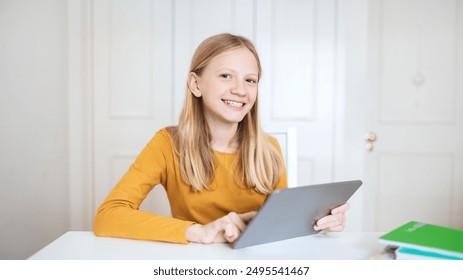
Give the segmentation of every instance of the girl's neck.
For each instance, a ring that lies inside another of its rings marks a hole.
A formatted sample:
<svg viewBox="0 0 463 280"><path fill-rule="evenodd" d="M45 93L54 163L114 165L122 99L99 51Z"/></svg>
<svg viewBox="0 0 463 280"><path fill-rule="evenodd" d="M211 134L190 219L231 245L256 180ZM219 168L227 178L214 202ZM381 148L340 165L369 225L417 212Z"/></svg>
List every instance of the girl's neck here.
<svg viewBox="0 0 463 280"><path fill-rule="evenodd" d="M236 140L236 134L238 125L236 124L231 125L227 126L214 124L209 124L211 136L212 136L212 140L211 144L213 150L221 152L229 153L236 152L238 147L238 144Z"/></svg>

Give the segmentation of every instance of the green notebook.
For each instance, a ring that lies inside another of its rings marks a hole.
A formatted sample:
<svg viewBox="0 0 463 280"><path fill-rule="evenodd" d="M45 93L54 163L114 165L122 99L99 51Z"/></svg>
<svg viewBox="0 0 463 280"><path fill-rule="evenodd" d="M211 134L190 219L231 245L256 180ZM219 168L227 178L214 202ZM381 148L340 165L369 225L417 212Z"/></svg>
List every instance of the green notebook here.
<svg viewBox="0 0 463 280"><path fill-rule="evenodd" d="M422 223L414 221L411 221L391 231L380 237L380 242L383 243L396 246L409 248L441 254L463 258L463 230L430 224Z"/></svg>

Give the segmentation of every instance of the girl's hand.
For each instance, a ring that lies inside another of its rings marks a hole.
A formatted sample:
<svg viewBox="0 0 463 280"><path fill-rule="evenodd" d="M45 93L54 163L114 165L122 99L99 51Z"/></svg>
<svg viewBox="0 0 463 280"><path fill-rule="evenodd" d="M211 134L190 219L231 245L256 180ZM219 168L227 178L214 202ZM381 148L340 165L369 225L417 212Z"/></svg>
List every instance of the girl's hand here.
<svg viewBox="0 0 463 280"><path fill-rule="evenodd" d="M250 220L256 215L256 211L253 211L240 214L232 212L206 225L194 224L186 230L186 238L188 241L207 244L210 243L221 243L228 242L230 243L235 241L246 227Z"/></svg>
<svg viewBox="0 0 463 280"><path fill-rule="evenodd" d="M345 214L350 207L351 206L347 203L333 209L330 214L318 220L314 226L314 230L319 230L324 233L332 231L334 231L338 232L344 230L345 226L346 217Z"/></svg>

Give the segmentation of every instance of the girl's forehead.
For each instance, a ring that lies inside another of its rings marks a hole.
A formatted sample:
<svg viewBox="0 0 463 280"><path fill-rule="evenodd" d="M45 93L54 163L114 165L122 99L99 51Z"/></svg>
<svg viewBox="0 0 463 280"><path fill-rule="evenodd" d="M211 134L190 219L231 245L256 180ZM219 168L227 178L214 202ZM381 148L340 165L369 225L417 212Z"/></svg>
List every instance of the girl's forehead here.
<svg viewBox="0 0 463 280"><path fill-rule="evenodd" d="M245 47L240 47L238 48L232 49L224 51L225 52L220 53L213 58L214 59L226 58L230 57L245 56L251 57L255 60L254 54L248 49Z"/></svg>
<svg viewBox="0 0 463 280"><path fill-rule="evenodd" d="M248 49L242 46L241 48L229 50L221 53L210 60L209 66L214 67L219 67L225 64L233 66L237 66L251 68L255 70L257 75L258 69L258 65L257 60L253 53Z"/></svg>

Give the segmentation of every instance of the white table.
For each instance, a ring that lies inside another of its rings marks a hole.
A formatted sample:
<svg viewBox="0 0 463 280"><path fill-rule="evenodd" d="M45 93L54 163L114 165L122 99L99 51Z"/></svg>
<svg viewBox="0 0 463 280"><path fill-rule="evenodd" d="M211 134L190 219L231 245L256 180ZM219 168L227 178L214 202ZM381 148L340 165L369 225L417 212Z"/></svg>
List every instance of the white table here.
<svg viewBox="0 0 463 280"><path fill-rule="evenodd" d="M113 260L117 259L124 260L136 259L163 260L248 260L252 259L257 260L271 259L284 260L294 260L298 259L305 260L361 260L377 258L383 250L384 246L377 241L381 233L359 233L349 232L321 234L291 239L235 250L231 248L229 244L199 244L193 243L185 245L160 242L133 240L128 239L96 237L91 231L69 231L33 255L28 259L35 260L41 259L46 260Z"/></svg>

